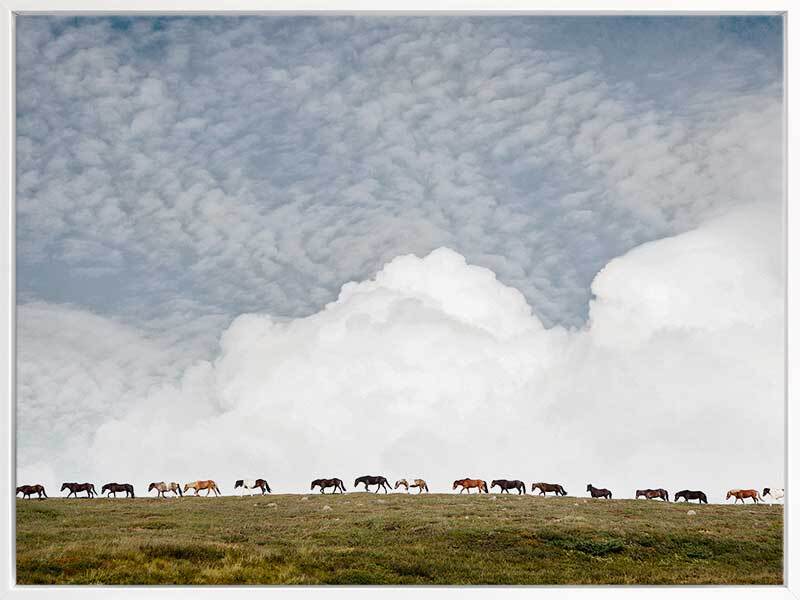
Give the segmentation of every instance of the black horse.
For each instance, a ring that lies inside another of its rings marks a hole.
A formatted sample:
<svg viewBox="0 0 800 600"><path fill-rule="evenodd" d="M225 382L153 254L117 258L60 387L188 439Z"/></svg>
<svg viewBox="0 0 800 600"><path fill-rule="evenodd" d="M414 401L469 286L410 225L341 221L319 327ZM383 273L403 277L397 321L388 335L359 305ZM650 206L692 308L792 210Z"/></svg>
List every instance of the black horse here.
<svg viewBox="0 0 800 600"><path fill-rule="evenodd" d="M355 479L354 488L357 488L359 483L363 483L367 492L369 492L369 485L378 485L375 491L376 494L380 489L384 489L385 493L389 493L390 486L388 480L382 476L362 476Z"/></svg>
<svg viewBox="0 0 800 600"><path fill-rule="evenodd" d="M701 491L682 490L674 494L674 501L677 502L679 498L683 498L685 501L694 500L698 500L698 503L703 503L707 504L707 498L705 493Z"/></svg>
<svg viewBox="0 0 800 600"><path fill-rule="evenodd" d="M344 493L346 490L341 479L337 478L332 478L328 479L317 479L312 481L310 490L313 490L318 485L322 494L325 494L324 490L330 487L334 487L333 493L336 493L337 488L341 492L339 493Z"/></svg>
<svg viewBox="0 0 800 600"><path fill-rule="evenodd" d="M48 498L46 494L44 486L40 484L33 485L24 485L16 487L16 494L22 492L23 498L29 498L33 493L37 493L39 499Z"/></svg>
<svg viewBox="0 0 800 600"><path fill-rule="evenodd" d="M520 495L525 494L526 492L526 488L524 482L517 480L513 480L499 479L497 480L493 480L490 487L492 489L496 486L500 487L500 491L501 495L503 492L510 493L508 489L516 489Z"/></svg>
<svg viewBox="0 0 800 600"><path fill-rule="evenodd" d="M603 488L596 488L591 485L593 484L587 484L586 491L590 492L592 498L603 498L610 499L612 498L612 494L610 490Z"/></svg>
<svg viewBox="0 0 800 600"><path fill-rule="evenodd" d="M67 497L68 499L73 493L77 498L77 493L85 491L87 492L87 497L92 497L96 495L96 490L94 485L90 483L82 483L68 482L62 484L61 491L68 489L70 492Z"/></svg>
<svg viewBox="0 0 800 600"><path fill-rule="evenodd" d="M132 485L127 483L120 484L118 483L108 483L103 485L101 489L101 494L108 492L109 496L113 493L115 498L117 492L125 492L126 498L130 496L131 498L135 497L134 493L134 489Z"/></svg>

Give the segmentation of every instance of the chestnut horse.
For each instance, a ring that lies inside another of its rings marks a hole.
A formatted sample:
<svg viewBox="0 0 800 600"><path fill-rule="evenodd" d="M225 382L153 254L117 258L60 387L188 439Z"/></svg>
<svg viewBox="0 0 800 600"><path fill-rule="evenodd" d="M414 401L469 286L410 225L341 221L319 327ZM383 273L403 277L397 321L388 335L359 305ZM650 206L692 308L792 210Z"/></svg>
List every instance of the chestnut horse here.
<svg viewBox="0 0 800 600"><path fill-rule="evenodd" d="M70 492L67 497L68 498L74 493L77 499L77 492L87 491L87 497L92 497L96 494L96 490L94 485L90 483L83 483L81 484L73 482L69 482L67 483L63 483L60 491L64 491L64 490L69 488Z"/></svg>
<svg viewBox="0 0 800 600"><path fill-rule="evenodd" d="M325 494L324 490L329 487L333 487L334 489L333 493L336 493L337 488L343 494L346 490L341 479L337 478L331 478L329 479L317 479L312 481L310 490L311 488L312 492L316 486L319 486L322 494Z"/></svg>
<svg viewBox="0 0 800 600"><path fill-rule="evenodd" d="M477 488L479 493L484 492L488 494L488 488L486 482L483 480L466 478L464 479L454 481L452 490L455 490L459 486L463 487L459 493L463 493L464 490L467 490L469 495L471 488Z"/></svg>
<svg viewBox="0 0 800 600"><path fill-rule="evenodd" d="M513 489L517 490L519 495L525 494L526 490L524 482L517 480L512 480L501 479L497 480L494 480L491 482L490 489L492 489L496 486L500 487L500 491L501 495L503 492L510 493L508 489Z"/></svg>
<svg viewBox="0 0 800 600"><path fill-rule="evenodd" d="M33 485L24 485L16 487L16 491L15 495L22 492L23 496L23 499L27 497L30 498L31 494L36 493L40 499L48 497L45 492L45 487L39 484Z"/></svg>
<svg viewBox="0 0 800 600"><path fill-rule="evenodd" d="M602 497L610 500L612 498L612 494L610 490L603 488L596 488L591 485L593 484L588 484L586 490L586 491L590 492L592 498L598 498Z"/></svg>
<svg viewBox="0 0 800 600"><path fill-rule="evenodd" d="M540 491L540 495L545 495L546 497L546 492L553 492L557 495L565 496L567 493L563 487L559 484L553 484L538 482L531 484L531 492L538 488Z"/></svg>
<svg viewBox="0 0 800 600"><path fill-rule="evenodd" d="M217 485L213 480L200 480L184 484L183 492L186 493L190 489L195 489L195 496L199 495L199 491L204 489L207 490L206 496L209 496L212 490L217 496L221 495Z"/></svg>
<svg viewBox="0 0 800 600"><path fill-rule="evenodd" d="M171 482L169 485L162 481L162 482L151 482L148 488L148 492L154 489L158 490L157 491L157 497L165 497L165 492L171 492L175 494L175 496L183 496L181 489L180 484L176 482Z"/></svg>
<svg viewBox="0 0 800 600"><path fill-rule="evenodd" d="M760 495L757 490L753 489L737 489L735 490L729 490L726 496L726 500L733 496L735 499L735 503L741 500L744 505L744 498L752 498L753 502L756 503L759 501L763 502L763 498Z"/></svg>
<svg viewBox="0 0 800 600"><path fill-rule="evenodd" d="M679 498L683 498L687 502L694 499L698 500L698 503L703 503L707 504L707 498L705 493L701 491L682 490L674 494L674 501L677 502Z"/></svg>
<svg viewBox="0 0 800 600"><path fill-rule="evenodd" d="M636 490L636 494L635 498L638 499L641 495L648 499L658 498L668 502L668 493L665 489L659 488L657 489L652 489Z"/></svg>
<svg viewBox="0 0 800 600"><path fill-rule="evenodd" d="M126 483L122 484L114 483L108 483L103 485L101 489L101 494L107 491L109 496L113 493L115 498L117 492L126 492L126 498L130 495L131 498L135 497L134 492L133 485Z"/></svg>
<svg viewBox="0 0 800 600"><path fill-rule="evenodd" d="M399 479L395 484L394 489L398 489L402 484L405 488L408 493L410 487L418 487L418 493L420 493L424 490L425 492L429 492L427 484L425 480L419 479L414 479L412 484L409 484L406 479Z"/></svg>

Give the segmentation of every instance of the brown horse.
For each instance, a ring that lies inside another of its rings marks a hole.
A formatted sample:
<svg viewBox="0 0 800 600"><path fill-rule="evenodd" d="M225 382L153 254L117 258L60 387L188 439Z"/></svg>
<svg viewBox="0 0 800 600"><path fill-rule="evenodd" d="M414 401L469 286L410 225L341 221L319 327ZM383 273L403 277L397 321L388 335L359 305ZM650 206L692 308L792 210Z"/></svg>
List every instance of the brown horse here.
<svg viewBox="0 0 800 600"><path fill-rule="evenodd" d="M610 490L603 488L596 488L591 484L587 484L586 491L590 492L592 498L601 498L612 499L612 494Z"/></svg>
<svg viewBox="0 0 800 600"><path fill-rule="evenodd" d="M135 498L133 486L130 484L107 483L101 487L101 494L108 492L109 497L113 493L115 498L117 492L125 492L126 498L130 495L131 498Z"/></svg>
<svg viewBox="0 0 800 600"><path fill-rule="evenodd" d="M553 492L557 495L565 496L567 493L563 487L559 484L552 484L546 483L539 482L531 484L531 492L538 488L540 491L540 495L545 495L546 497L546 492Z"/></svg>
<svg viewBox="0 0 800 600"><path fill-rule="evenodd" d="M641 496L643 496L647 499L659 498L669 503L668 493L665 489L661 488L657 489L650 489L636 490L636 494L635 498L637 499Z"/></svg>
<svg viewBox="0 0 800 600"><path fill-rule="evenodd" d="M363 483L367 492L369 492L369 485L377 485L375 492L376 494L380 489L384 489L384 492L388 494L390 488L388 480L383 476L362 476L355 479L354 488L357 488L359 483Z"/></svg>
<svg viewBox="0 0 800 600"><path fill-rule="evenodd" d="M459 493L463 493L466 489L469 495L471 488L477 488L479 493L484 492L488 494L488 488L486 482L483 480L466 478L464 479L454 481L452 490L455 490L459 486L463 487Z"/></svg>
<svg viewBox="0 0 800 600"><path fill-rule="evenodd" d="M414 487L418 488L418 493L422 493L423 488L425 492L429 492L427 484L425 480L419 479L414 479L412 484L409 484L406 479L399 479L395 484L394 489L398 489L402 484L405 488L408 493L410 487Z"/></svg>
<svg viewBox="0 0 800 600"><path fill-rule="evenodd" d="M96 490L94 485L90 483L81 483L69 482L67 483L63 483L60 491L64 491L66 489L71 490L67 497L68 498L74 493L77 499L77 492L87 491L87 497L92 497L96 495Z"/></svg>
<svg viewBox="0 0 800 600"><path fill-rule="evenodd" d="M162 482L151 482L148 488L148 493L154 489L158 490L157 491L157 497L165 497L165 492L171 492L175 494L175 496L183 496L181 489L180 484L176 482L171 482L169 485L162 481Z"/></svg>
<svg viewBox="0 0 800 600"><path fill-rule="evenodd" d="M333 493L335 494L338 488L339 492L343 494L346 490L341 479L337 478L331 478L329 479L317 479L312 481L310 490L311 488L312 492L316 486L319 486L322 494L325 494L324 490L329 487L333 487L334 489Z"/></svg>
<svg viewBox="0 0 800 600"><path fill-rule="evenodd" d="M520 480L512 480L500 479L491 481L490 490L497 486L500 488L500 493L510 493L509 490L514 489L518 492L518 496L526 493L525 483Z"/></svg>
<svg viewBox="0 0 800 600"><path fill-rule="evenodd" d="M199 491L204 489L207 490L206 496L209 496L212 490L217 496L221 495L217 485L213 480L198 480L184 485L183 492L184 494L190 489L195 489L195 496L199 495Z"/></svg>
<svg viewBox="0 0 800 600"><path fill-rule="evenodd" d="M30 498L31 494L37 493L39 499L46 498L48 497L45 492L45 488L40 484L33 485L24 485L16 487L16 491L15 495L22 492L24 498Z"/></svg>
<svg viewBox="0 0 800 600"><path fill-rule="evenodd" d="M737 489L735 490L729 490L726 496L726 500L733 496L735 499L735 503L741 500L744 505L744 498L752 498L753 502L756 503L759 501L763 502L763 498L760 495L757 490L753 489Z"/></svg>

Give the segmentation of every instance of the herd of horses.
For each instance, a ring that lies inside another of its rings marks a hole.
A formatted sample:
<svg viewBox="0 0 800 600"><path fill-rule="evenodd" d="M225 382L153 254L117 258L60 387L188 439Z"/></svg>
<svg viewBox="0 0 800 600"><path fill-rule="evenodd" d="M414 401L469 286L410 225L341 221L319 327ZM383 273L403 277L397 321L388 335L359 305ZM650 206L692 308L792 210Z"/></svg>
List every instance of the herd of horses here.
<svg viewBox="0 0 800 600"><path fill-rule="evenodd" d="M496 486L502 494L515 490L520 495L527 494L526 485L522 480L495 479L489 485L482 479L465 478L453 481L452 490L460 489L459 494L476 488L479 493L490 493ZM176 482L153 482L149 484L148 492L155 490L158 497L166 498L167 492L181 497L191 489L196 497L204 489L209 496L212 492L217 496L222 494L214 480L198 480L182 485ZM356 478L353 485L356 490L362 483L366 492L370 492L370 486L376 486L374 492L396 490L403 487L408 494L411 488L417 488L417 493L430 492L424 479L413 479L411 483L405 479L398 479L392 487L386 477L366 475ZM732 489L727 492L726 499L735 498L734 503L751 499L754 503L763 502L767 495L776 501L784 498L784 489L765 487L760 494L757 489ZM260 490L262 495L273 492L265 478L252 479L235 480L234 489L249 490ZM341 478L313 479L310 490L318 487L323 495L327 489L333 488L332 493L345 493L346 489ZM89 498L97 496L96 487L91 483L64 482L60 491L69 490L67 498L85 491ZM132 484L111 482L102 486L101 493L109 497L125 492L125 497L135 498ZM567 492L562 485L542 482L532 482L529 489L532 494L538 489L541 497L553 492L556 496L566 496ZM669 492L663 488L636 489L635 498L656 499L669 503ZM708 503L706 493L698 490L682 490L675 493L673 502L696 500L700 503ZM34 493L41 499L48 498L44 486L36 484L16 487L16 494L22 493L24 498L31 498ZM612 492L605 488L597 488L587 483L586 490L592 498L612 499Z"/></svg>

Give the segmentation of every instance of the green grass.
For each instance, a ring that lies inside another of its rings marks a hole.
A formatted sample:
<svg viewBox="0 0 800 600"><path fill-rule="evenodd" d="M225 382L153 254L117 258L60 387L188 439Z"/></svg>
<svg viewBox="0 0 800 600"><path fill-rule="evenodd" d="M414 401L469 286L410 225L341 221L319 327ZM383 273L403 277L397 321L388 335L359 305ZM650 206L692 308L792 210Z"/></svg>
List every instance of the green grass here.
<svg viewBox="0 0 800 600"><path fill-rule="evenodd" d="M280 495L238 498L120 499L17 501L17 584L28 584L484 584L783 584L783 507L667 504L655 501L613 500L441 494L421 495L352 493L344 495Z"/></svg>

